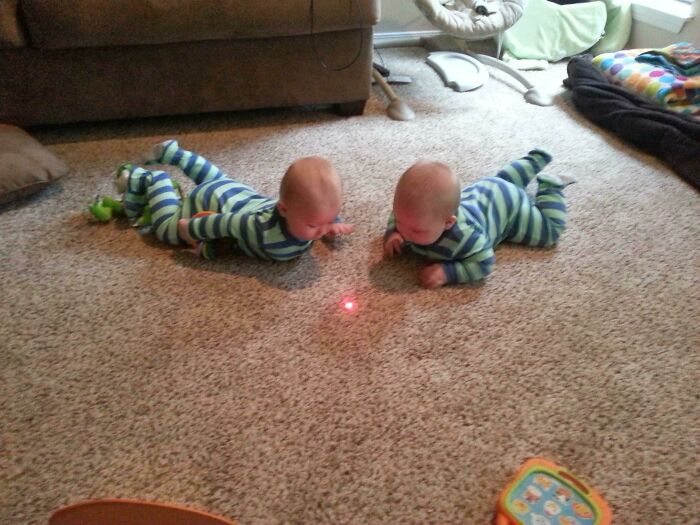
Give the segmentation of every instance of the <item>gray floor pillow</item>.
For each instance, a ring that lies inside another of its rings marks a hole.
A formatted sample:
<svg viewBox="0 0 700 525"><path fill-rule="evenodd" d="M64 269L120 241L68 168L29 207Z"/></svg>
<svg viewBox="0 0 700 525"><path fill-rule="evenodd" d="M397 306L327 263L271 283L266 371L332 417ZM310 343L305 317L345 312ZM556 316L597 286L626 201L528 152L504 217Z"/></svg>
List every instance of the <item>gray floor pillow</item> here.
<svg viewBox="0 0 700 525"><path fill-rule="evenodd" d="M10 125L0 124L0 205L34 193L51 184L53 180L62 176L68 172L68 168L65 163L22 129Z"/></svg>

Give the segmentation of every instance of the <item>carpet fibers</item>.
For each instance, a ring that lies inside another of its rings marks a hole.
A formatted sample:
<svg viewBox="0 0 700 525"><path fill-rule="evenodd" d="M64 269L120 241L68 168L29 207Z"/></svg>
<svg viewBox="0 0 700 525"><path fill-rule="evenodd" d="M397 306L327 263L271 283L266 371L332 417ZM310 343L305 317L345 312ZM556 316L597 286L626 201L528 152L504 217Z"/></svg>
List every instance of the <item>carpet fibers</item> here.
<svg viewBox="0 0 700 525"><path fill-rule="evenodd" d="M654 158L633 149L579 117L561 90L565 64L526 75L558 96L555 105L542 108L525 103L516 84L495 69L485 87L460 95L444 87L418 47L381 51L391 72L413 76L414 84L396 88L418 115L413 122L394 122L384 115L385 99L377 87L363 117L341 118L324 108L297 108L66 126L35 130L33 134L71 165L71 174L43 194L2 208L0 264L0 524L43 525L53 509L89 498L116 497L168 501L203 509L251 524L278 523L489 523L499 491L528 456L543 456L567 466L595 486L609 500L618 524L691 523L698 519L700 484L700 362L700 199L697 192ZM282 173L293 159L309 154L331 158L345 183L344 216L358 231L335 246L317 243L306 256L290 264L261 262L234 255L208 262L139 234L124 222L92 224L82 211L96 193L112 194L110 172L155 143L171 137L263 192L275 196ZM419 158L449 163L465 185L486 176L539 145L554 154L550 173L575 175L580 182L566 189L570 225L554 250L505 245L498 249L496 271L482 284L423 291L415 281L421 262L410 257L382 260L381 239L398 175ZM346 295L357 302L357 310L345 313L338 304Z"/></svg>

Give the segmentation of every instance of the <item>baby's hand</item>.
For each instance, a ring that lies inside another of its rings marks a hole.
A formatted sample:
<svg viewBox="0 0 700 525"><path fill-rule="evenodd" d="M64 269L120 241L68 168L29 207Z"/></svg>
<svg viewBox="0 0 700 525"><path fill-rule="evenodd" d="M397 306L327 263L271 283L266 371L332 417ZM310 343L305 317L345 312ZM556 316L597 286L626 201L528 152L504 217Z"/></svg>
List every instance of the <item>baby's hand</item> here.
<svg viewBox="0 0 700 525"><path fill-rule="evenodd" d="M431 264L421 270L419 276L420 284L425 288L431 289L440 287L447 283L447 278L443 266L440 264Z"/></svg>
<svg viewBox="0 0 700 525"><path fill-rule="evenodd" d="M180 219L178 222L178 231L180 238L192 247L197 247L197 241L189 235L189 219Z"/></svg>
<svg viewBox="0 0 700 525"><path fill-rule="evenodd" d="M328 231L323 235L323 239L331 241L334 240L338 235L351 234L354 230L354 225L352 224L342 223L334 223L328 227Z"/></svg>
<svg viewBox="0 0 700 525"><path fill-rule="evenodd" d="M385 238L384 245L384 255L390 257L401 252L404 243L404 239L398 231L394 231Z"/></svg>

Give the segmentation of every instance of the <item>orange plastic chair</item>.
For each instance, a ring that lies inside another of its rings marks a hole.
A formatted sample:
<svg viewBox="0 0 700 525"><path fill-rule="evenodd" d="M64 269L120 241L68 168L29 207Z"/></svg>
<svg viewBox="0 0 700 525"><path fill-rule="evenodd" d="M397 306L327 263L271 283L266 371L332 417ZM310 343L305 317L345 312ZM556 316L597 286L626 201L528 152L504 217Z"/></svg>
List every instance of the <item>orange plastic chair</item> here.
<svg viewBox="0 0 700 525"><path fill-rule="evenodd" d="M104 499L87 501L64 507L54 512L49 520L49 525L239 525L234 522L212 514L175 505L151 502L115 499Z"/></svg>

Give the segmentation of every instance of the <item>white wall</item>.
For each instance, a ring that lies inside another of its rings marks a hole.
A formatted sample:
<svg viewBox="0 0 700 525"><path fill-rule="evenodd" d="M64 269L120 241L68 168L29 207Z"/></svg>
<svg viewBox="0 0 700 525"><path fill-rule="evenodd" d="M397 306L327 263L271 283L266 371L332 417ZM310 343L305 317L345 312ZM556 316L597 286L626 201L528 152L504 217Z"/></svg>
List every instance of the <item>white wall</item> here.
<svg viewBox="0 0 700 525"><path fill-rule="evenodd" d="M419 11L412 0L381 0L381 20L375 28L375 34L381 38L381 34L428 31L436 30ZM698 7L700 0L695 0L696 17L687 22L680 34L671 33L638 21L634 21L630 40L626 48L663 47L675 42L688 41L700 45L700 13L698 13Z"/></svg>
<svg viewBox="0 0 700 525"><path fill-rule="evenodd" d="M379 24L374 28L375 34L387 33L406 32L433 30L436 28L419 12L412 0L381 0L381 18Z"/></svg>

